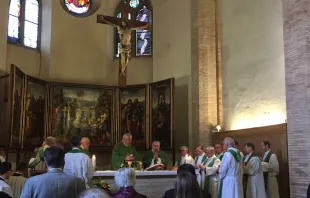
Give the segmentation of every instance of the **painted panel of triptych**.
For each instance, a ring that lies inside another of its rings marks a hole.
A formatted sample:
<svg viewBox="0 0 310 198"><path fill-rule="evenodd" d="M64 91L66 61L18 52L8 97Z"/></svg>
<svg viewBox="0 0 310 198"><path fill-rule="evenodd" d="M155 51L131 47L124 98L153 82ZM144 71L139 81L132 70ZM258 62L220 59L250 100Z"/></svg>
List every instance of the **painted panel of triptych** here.
<svg viewBox="0 0 310 198"><path fill-rule="evenodd" d="M73 135L89 137L91 141L91 146L112 146L114 141L115 126L112 122L115 116L114 111L114 91L112 87L96 86L89 86L77 84L66 84L52 83L50 95L51 99L51 135L64 142L68 142Z"/></svg>
<svg viewBox="0 0 310 198"><path fill-rule="evenodd" d="M26 85L24 113L24 124L22 136L23 148L27 148L32 149L41 146L44 140L46 132L47 116L47 110L46 106L48 101L47 94L47 82L33 77L27 76L26 79Z"/></svg>
<svg viewBox="0 0 310 198"><path fill-rule="evenodd" d="M10 148L21 148L21 139L23 120L23 105L24 103L23 98L25 82L25 74L14 65L11 65L10 87L10 97L9 101L11 102L11 111L10 132Z"/></svg>
<svg viewBox="0 0 310 198"><path fill-rule="evenodd" d="M146 123L146 118L147 90L147 86L132 86L120 89L119 97L120 107L120 138L122 138L122 135L126 133L131 133L133 137L132 143L137 150L142 150L146 148L146 142L148 137Z"/></svg>
<svg viewBox="0 0 310 198"><path fill-rule="evenodd" d="M173 99L174 93L174 79L169 79L167 80L161 81L154 83L150 84L150 133L151 141L157 140L161 142L161 149L172 149L173 145L174 121L173 122L174 113L173 115L174 109L173 105L174 97Z"/></svg>

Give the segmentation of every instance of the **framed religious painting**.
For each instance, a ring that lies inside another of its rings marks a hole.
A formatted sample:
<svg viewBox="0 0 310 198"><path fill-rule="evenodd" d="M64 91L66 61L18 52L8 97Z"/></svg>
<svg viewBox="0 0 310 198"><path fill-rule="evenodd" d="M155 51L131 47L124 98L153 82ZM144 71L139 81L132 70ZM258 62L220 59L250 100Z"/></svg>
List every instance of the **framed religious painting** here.
<svg viewBox="0 0 310 198"><path fill-rule="evenodd" d="M37 147L41 146L45 138L47 130L47 120L48 114L47 110L48 96L48 83L40 79L28 76L26 76L25 96L24 115L23 122L24 124L22 136L22 144L24 149L33 149Z"/></svg>
<svg viewBox="0 0 310 198"><path fill-rule="evenodd" d="M70 138L75 135L83 137L89 137L91 142L91 146L102 146L109 147L113 146L115 138L115 121L114 87L110 87L91 85L60 83L51 83L51 89L50 93L51 101L51 135L64 143L69 142Z"/></svg>
<svg viewBox="0 0 310 198"><path fill-rule="evenodd" d="M8 114L10 111L9 100L9 92L10 76L8 73L7 75L1 76L0 79L0 124L0 129L1 127L0 134L0 147L7 147L9 142L10 137L9 128L10 116L8 116Z"/></svg>
<svg viewBox="0 0 310 198"><path fill-rule="evenodd" d="M132 134L133 138L133 144L137 150L145 150L147 147L148 136L148 131L146 125L147 124L146 120L147 106L148 102L147 97L147 85L141 85L137 86L128 86L125 88L119 88L119 99L120 105L119 103L120 113L120 127L119 125L120 133L120 140L122 139L122 135L126 133Z"/></svg>
<svg viewBox="0 0 310 198"><path fill-rule="evenodd" d="M173 149L173 145L174 123L174 78L170 79L157 82L150 84L150 137L151 141L157 140L161 142L161 148L164 150Z"/></svg>
<svg viewBox="0 0 310 198"><path fill-rule="evenodd" d="M10 72L10 91L9 100L11 109L10 110L10 119L11 119L9 123L10 133L10 148L21 148L22 138L23 117L23 113L25 85L25 75L17 66L13 65L11 65Z"/></svg>

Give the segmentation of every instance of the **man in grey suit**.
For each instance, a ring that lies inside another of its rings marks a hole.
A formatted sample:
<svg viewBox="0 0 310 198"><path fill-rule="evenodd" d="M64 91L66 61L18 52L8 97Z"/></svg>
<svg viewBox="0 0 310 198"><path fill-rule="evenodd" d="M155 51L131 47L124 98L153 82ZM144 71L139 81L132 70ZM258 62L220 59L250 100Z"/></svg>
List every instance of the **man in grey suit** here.
<svg viewBox="0 0 310 198"><path fill-rule="evenodd" d="M44 156L45 162L48 168L48 172L44 174L32 177L27 180L25 184L20 197L23 198L76 198L79 193L85 190L85 186L84 181L76 177L68 175L63 172L61 168L63 167L64 163L64 156L65 156L64 152L61 148L54 146L47 148L44 152Z"/></svg>

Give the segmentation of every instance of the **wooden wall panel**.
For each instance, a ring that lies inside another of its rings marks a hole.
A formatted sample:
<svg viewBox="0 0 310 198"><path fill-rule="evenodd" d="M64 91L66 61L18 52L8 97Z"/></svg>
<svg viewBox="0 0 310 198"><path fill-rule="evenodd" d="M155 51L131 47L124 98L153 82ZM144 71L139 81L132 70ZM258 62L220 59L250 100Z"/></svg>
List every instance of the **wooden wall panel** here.
<svg viewBox="0 0 310 198"><path fill-rule="evenodd" d="M224 137L230 137L239 142L239 147L243 152L243 145L248 142L252 142L255 145L256 151L261 157L262 151L260 145L262 141L267 140L270 142L272 151L277 155L279 163L279 168L280 172L278 176L278 180L280 195L281 198L289 198L289 185L288 162L288 155L287 132L287 124L281 124L279 125L275 125L271 126L261 127L231 131L215 133L212 136L212 140L213 144L218 143L222 144Z"/></svg>

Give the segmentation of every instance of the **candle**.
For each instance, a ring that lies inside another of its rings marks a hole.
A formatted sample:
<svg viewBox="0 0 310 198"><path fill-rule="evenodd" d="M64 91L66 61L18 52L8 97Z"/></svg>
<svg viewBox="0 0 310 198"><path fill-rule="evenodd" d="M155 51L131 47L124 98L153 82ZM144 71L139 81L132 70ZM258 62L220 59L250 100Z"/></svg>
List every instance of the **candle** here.
<svg viewBox="0 0 310 198"><path fill-rule="evenodd" d="M92 164L95 168L96 166L96 156L94 155L92 155Z"/></svg>
<svg viewBox="0 0 310 198"><path fill-rule="evenodd" d="M185 158L185 164L189 163L188 162L188 155L186 155Z"/></svg>

